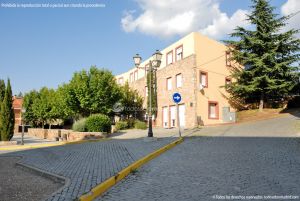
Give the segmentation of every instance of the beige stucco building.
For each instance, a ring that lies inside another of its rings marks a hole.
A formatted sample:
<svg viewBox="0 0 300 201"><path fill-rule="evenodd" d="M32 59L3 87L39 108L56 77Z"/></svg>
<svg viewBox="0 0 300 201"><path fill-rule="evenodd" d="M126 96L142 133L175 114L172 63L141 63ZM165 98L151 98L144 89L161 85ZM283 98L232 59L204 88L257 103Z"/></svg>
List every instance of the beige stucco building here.
<svg viewBox="0 0 300 201"><path fill-rule="evenodd" d="M231 122L235 120L235 114L228 111L233 111L227 99L228 94L222 86L231 81L230 74L231 65L228 56L227 47L221 43L204 36L197 32L193 32L160 51L163 55L161 65L157 72L157 86L158 108L157 117L155 120L155 126L168 128L177 126L177 114L175 105L172 99L173 92L179 92L182 97L179 107L179 115L180 125L187 128L197 127L199 125L207 125ZM131 87L139 91L140 95L144 97L145 103L147 99L147 91L145 75L146 75L146 70L133 68L127 72L116 76L117 82L123 85L127 80ZM141 66L147 66L151 58L142 62Z"/></svg>

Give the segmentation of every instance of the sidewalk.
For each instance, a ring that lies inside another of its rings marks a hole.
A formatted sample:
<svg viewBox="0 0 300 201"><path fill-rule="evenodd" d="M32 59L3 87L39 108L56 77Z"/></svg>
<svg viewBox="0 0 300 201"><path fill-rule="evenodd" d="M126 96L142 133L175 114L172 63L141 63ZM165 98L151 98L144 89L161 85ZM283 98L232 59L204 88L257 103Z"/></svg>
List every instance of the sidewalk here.
<svg viewBox="0 0 300 201"><path fill-rule="evenodd" d="M24 150L32 148L36 148L52 146L57 146L62 144L62 142L55 141L46 139L41 139L36 137L30 136L28 136L25 132L24 139L24 145L21 145L21 138L22 138L20 133L14 134L12 141L18 141L18 145L14 145L0 146L0 154L17 151L22 150Z"/></svg>

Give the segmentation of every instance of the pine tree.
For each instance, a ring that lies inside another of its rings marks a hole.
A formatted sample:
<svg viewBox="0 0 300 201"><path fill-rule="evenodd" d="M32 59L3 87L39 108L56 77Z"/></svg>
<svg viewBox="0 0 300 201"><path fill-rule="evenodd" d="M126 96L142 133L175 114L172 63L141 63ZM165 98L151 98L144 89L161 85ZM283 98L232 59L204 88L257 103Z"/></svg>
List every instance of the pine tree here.
<svg viewBox="0 0 300 201"><path fill-rule="evenodd" d="M268 0L252 0L253 4L252 8L253 10L247 19L252 25L253 29L248 30L238 26L230 36L237 40L226 41L232 52L232 59L242 65L244 69L235 65L233 69L233 76L237 81L226 86L227 90L232 94L233 98L242 98L247 103L259 103L259 108L262 112L266 100L270 102L276 98L277 100L286 98L297 83L299 76L299 66L294 66L299 59L299 49L300 40L294 37L299 30L293 30L283 31L287 23L287 21L291 16L278 17L274 12L275 8L271 6Z"/></svg>
<svg viewBox="0 0 300 201"><path fill-rule="evenodd" d="M10 80L8 79L4 97L3 101L1 105L0 122L0 130L1 140L5 141L9 141L13 136L15 119L14 118L14 113L12 105L12 92L10 82Z"/></svg>

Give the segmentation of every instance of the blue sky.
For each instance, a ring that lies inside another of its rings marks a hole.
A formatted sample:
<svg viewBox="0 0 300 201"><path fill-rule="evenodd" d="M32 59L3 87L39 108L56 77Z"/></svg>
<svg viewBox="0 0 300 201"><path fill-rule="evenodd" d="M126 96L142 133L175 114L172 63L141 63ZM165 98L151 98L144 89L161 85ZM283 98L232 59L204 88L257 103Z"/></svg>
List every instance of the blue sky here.
<svg viewBox="0 0 300 201"><path fill-rule="evenodd" d="M0 7L0 78L5 79L9 77L12 83L14 94L27 92L32 89L38 89L44 86L56 88L60 84L67 82L71 79L73 72L95 65L99 67L104 67L116 74L124 72L133 66L132 56L136 53L140 53L145 58L149 56L157 49L163 48L191 31L199 31L218 40L226 37L226 30L219 23L215 24L210 18L219 15L220 17L215 19L216 22L220 19L225 19L231 24L236 23L240 25L239 17L232 17L238 10L242 11L237 16L243 15L249 8L250 0L210 0L211 4L190 11L188 6L183 10L177 7L164 12L165 5L149 3L145 0L91 0L87 1L71 0L65 0L65 3L104 3L106 8L6 8ZM187 20L191 19L191 25L179 30L171 24L168 20L182 12L191 13L201 13L201 9L210 10L216 13L212 17L209 13L202 16L203 22L198 22L187 15ZM0 3L47 3L50 1L38 0L24 1L0 0ZM277 13L281 12L281 6L288 0L272 0L271 4L278 7ZM159 27L158 22L163 22L165 27L170 25L170 30L165 32ZM153 18L154 28L145 24L145 19ZM204 0L186 0L192 4L204 2ZM162 12L162 18L157 18L155 12ZM59 0L50 2L52 3L63 1ZM215 4L219 8L213 8ZM152 15L148 16L149 13L155 13Z"/></svg>

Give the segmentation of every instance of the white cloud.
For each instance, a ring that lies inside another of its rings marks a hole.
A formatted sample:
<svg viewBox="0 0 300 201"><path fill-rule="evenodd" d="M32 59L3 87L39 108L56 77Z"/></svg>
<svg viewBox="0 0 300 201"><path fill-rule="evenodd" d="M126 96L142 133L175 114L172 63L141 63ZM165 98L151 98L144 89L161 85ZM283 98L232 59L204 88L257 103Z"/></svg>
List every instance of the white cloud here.
<svg viewBox="0 0 300 201"><path fill-rule="evenodd" d="M300 11L300 1L298 0L289 0L281 7L281 11L282 15L286 15L285 16L293 14L299 11ZM293 28L296 29L300 29L300 22L299 24L300 18L300 13L298 13L298 14L294 16L290 19L289 18L288 24L286 28L289 29ZM300 37L300 34L298 34L298 37Z"/></svg>
<svg viewBox="0 0 300 201"><path fill-rule="evenodd" d="M193 31L198 31L208 36L218 39L222 38L225 35L231 33L236 26L243 26L246 22L245 20L247 11L243 10L238 10L230 17L219 9L219 2L222 0L170 0L166 1L158 0L136 0L142 11L140 15L134 16L135 12L126 12L121 21L123 30L127 32L139 31L143 33L166 38L176 35L184 35Z"/></svg>

